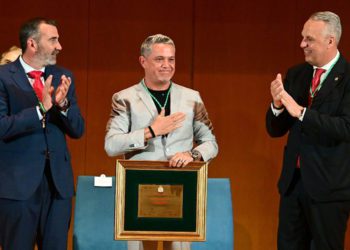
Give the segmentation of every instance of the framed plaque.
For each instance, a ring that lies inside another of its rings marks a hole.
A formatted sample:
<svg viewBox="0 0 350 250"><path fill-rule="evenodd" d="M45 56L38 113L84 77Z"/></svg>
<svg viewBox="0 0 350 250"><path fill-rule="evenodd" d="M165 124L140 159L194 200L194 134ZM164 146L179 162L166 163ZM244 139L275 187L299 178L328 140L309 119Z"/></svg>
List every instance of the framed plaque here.
<svg viewBox="0 0 350 250"><path fill-rule="evenodd" d="M206 225L207 172L207 163L203 162L192 162L184 168L170 168L167 161L147 161L117 160L116 173L115 226L115 239L120 240L144 240L167 241L205 241Z"/></svg>

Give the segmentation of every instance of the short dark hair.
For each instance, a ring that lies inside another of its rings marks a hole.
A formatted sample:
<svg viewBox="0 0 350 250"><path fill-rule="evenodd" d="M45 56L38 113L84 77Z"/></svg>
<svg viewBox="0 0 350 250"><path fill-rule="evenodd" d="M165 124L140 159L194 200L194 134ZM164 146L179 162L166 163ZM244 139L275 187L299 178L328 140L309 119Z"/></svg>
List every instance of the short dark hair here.
<svg viewBox="0 0 350 250"><path fill-rule="evenodd" d="M57 25L55 20L39 17L26 21L22 26L21 26L19 34L20 45L23 53L26 51L28 38L32 37L37 41L39 40L40 36L38 28L40 24L44 23L47 24L52 25L56 27Z"/></svg>

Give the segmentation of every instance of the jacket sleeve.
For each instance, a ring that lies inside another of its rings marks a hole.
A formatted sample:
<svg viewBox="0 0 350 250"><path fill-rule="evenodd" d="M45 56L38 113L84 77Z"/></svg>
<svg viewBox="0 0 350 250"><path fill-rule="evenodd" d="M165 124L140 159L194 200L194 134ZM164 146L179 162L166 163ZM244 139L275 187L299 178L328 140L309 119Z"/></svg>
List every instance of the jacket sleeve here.
<svg viewBox="0 0 350 250"><path fill-rule="evenodd" d="M107 132L105 138L105 145L104 145L106 153L110 156L118 156L130 151L142 149L146 148L147 146L144 139L144 129L138 129L134 131L130 131L131 129L131 125L130 108L129 101L120 97L119 93L115 93L112 98L112 108L110 118L107 124Z"/></svg>
<svg viewBox="0 0 350 250"><path fill-rule="evenodd" d="M198 93L198 98L194 106L194 121L193 125L194 139L197 146L194 149L200 152L204 161L208 161L212 159L217 156L218 152L218 145L215 136L213 132L213 126L209 118L208 113L202 100Z"/></svg>
<svg viewBox="0 0 350 250"><path fill-rule="evenodd" d="M274 115L272 111L270 104L266 114L266 127L268 134L272 137L281 137L285 135L287 133L294 123L294 122L298 122L298 119L291 117L286 109L280 114L277 116ZM286 91L290 94L290 88L289 90L290 84L290 73L288 72L285 79L284 80L284 87Z"/></svg>
<svg viewBox="0 0 350 250"><path fill-rule="evenodd" d="M56 123L54 124L59 127L61 130L71 138L79 138L83 135L85 126L84 120L81 114L77 101L75 90L74 78L68 72L67 76L71 77L72 81L67 94L67 100L69 101L70 105L65 115L54 106L50 109L49 114L48 122ZM60 77L57 78L60 79Z"/></svg>

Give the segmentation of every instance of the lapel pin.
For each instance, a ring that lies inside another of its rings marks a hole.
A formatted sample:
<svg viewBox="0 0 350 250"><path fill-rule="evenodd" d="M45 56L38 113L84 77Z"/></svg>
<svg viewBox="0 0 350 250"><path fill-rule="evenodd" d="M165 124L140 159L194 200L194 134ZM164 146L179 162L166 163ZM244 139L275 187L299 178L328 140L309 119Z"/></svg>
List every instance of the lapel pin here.
<svg viewBox="0 0 350 250"><path fill-rule="evenodd" d="M338 81L339 79L339 77L335 77L335 79L333 80Z"/></svg>

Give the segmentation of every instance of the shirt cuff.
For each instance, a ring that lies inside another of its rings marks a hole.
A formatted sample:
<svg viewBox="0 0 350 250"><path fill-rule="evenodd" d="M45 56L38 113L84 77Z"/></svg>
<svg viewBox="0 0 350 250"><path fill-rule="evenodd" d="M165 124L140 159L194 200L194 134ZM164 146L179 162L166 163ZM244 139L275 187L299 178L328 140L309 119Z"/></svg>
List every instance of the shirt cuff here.
<svg viewBox="0 0 350 250"><path fill-rule="evenodd" d="M39 106L36 106L37 113L40 121L41 120L43 119L43 115L41 114Z"/></svg>
<svg viewBox="0 0 350 250"><path fill-rule="evenodd" d="M276 117L280 115L284 110L284 108L278 109L274 108L273 103L271 103L271 109L273 113Z"/></svg>
<svg viewBox="0 0 350 250"><path fill-rule="evenodd" d="M303 121L304 116L306 111L306 108L304 107L302 112L299 118L297 118L301 121Z"/></svg>
<svg viewBox="0 0 350 250"><path fill-rule="evenodd" d="M62 115L66 116L67 118L68 109L65 111L60 111Z"/></svg>

